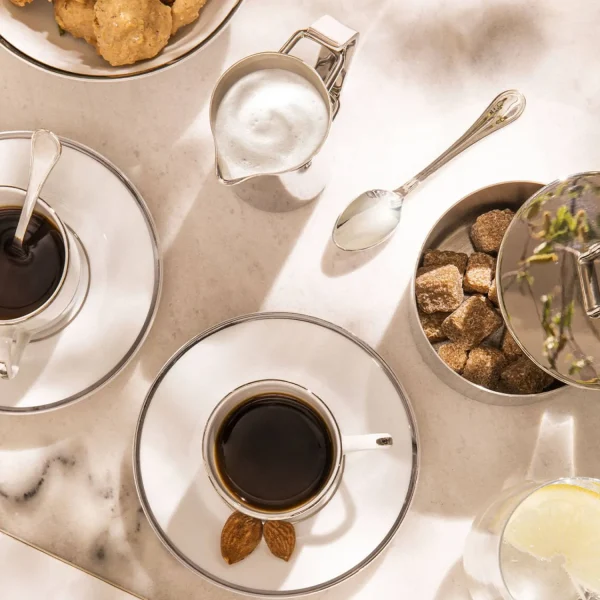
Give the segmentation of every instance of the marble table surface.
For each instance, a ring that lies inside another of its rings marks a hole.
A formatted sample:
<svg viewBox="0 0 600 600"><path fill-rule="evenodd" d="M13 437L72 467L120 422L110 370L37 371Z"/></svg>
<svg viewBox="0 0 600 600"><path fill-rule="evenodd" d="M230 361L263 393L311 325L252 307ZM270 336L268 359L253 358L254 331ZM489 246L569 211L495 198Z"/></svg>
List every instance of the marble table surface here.
<svg viewBox="0 0 600 600"><path fill-rule="evenodd" d="M600 167L600 79L597 75L599 6L588 0L360 0L247 0L229 27L207 49L176 68L139 81L104 84L67 81L39 71L0 51L0 130L47 128L97 149L124 170L142 192L156 220L164 251L165 289L155 326L136 360L103 391L77 404L48 414L0 417L0 527L152 600L228 599L235 596L212 586L177 563L154 536L141 511L132 480L132 435L146 390L166 359L193 335L222 320L253 311L282 310L312 314L348 328L378 350L398 374L414 406L421 437L421 475L412 509L392 544L376 562L353 579L317 597L332 600L408 597L423 600L460 600L468 598L460 562L464 541L474 515L504 486L532 474L543 477L574 473L600 477L600 396L568 388L554 400L521 408L492 407L461 397L434 376L415 349L409 328L407 284L422 240L438 216L457 199L479 187L504 180L524 179L545 182L562 175ZM335 154L330 186L318 201L293 213L265 213L245 204L215 182L207 104L212 86L223 69L248 53L278 48L291 33L328 13L361 32L360 44L345 87L341 111L329 138ZM459 135L499 91L516 86L527 96L528 107L519 122L475 146L427 183L405 205L402 228L389 244L375 252L344 256L329 243L331 224L347 201L365 188L397 186L410 177ZM1 577L22 577L24 571L7 573L0 568Z"/></svg>

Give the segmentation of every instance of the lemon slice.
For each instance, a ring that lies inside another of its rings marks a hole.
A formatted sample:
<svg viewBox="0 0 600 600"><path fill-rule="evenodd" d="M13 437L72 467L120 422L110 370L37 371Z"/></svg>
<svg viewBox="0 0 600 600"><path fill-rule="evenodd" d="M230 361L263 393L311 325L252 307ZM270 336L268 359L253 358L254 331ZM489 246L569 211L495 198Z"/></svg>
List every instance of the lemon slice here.
<svg viewBox="0 0 600 600"><path fill-rule="evenodd" d="M564 560L564 567L576 584L591 592L600 594L600 487L592 485L593 489L588 489L570 484L555 484L541 488L533 493L516 509L505 530L505 541L517 549L545 561L561 556Z"/></svg>

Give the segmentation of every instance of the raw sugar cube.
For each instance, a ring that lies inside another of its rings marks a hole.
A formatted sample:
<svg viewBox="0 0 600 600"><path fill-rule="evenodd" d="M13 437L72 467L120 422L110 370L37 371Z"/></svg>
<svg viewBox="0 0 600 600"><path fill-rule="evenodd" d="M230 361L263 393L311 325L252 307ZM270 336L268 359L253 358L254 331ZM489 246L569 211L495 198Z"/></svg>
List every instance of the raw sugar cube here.
<svg viewBox="0 0 600 600"><path fill-rule="evenodd" d="M453 370L458 373L462 373L464 367L467 360L467 350L462 345L454 343L448 343L441 346L438 351L439 355L446 364Z"/></svg>
<svg viewBox="0 0 600 600"><path fill-rule="evenodd" d="M456 309L460 305L464 298L461 274L455 265L446 265L440 267L434 268L417 276L415 283L417 301L419 306L424 313L431 314L437 312L450 312Z"/></svg>
<svg viewBox="0 0 600 600"><path fill-rule="evenodd" d="M503 336L501 345L501 349L506 358L508 362L513 362L524 356L523 352L514 339L514 338L506 328Z"/></svg>
<svg viewBox="0 0 600 600"><path fill-rule="evenodd" d="M494 276L496 265L496 260L487 254L476 252L469 257L463 281L464 291L485 294L489 292Z"/></svg>
<svg viewBox="0 0 600 600"><path fill-rule="evenodd" d="M428 340L432 343L443 341L446 337L441 330L441 326L443 322L447 317L449 313L438 312L430 314L425 313L419 309L419 319L426 336Z"/></svg>
<svg viewBox="0 0 600 600"><path fill-rule="evenodd" d="M505 356L496 348L484 346L479 346L470 351L463 373L463 377L476 384L489 388L493 388L497 382L503 369L507 362Z"/></svg>
<svg viewBox="0 0 600 600"><path fill-rule="evenodd" d="M502 319L496 312L491 304L484 296L475 295L466 299L442 324L442 332L451 340L460 344L469 349L478 345L487 337L497 330L503 324Z"/></svg>
<svg viewBox="0 0 600 600"><path fill-rule="evenodd" d="M425 253L423 260L423 267L434 266L442 266L452 264L457 267L461 275L464 274L467 264L468 258L467 254L450 251L430 250Z"/></svg>
<svg viewBox="0 0 600 600"><path fill-rule="evenodd" d="M523 356L505 368L501 375L501 381L509 392L519 394L533 394L541 392L552 384L554 379L525 356Z"/></svg>
<svg viewBox="0 0 600 600"><path fill-rule="evenodd" d="M479 216L471 229L471 240L475 248L481 252L496 253L499 251L502 240L511 221L514 216L514 212L509 209L503 210L493 210L485 213Z"/></svg>

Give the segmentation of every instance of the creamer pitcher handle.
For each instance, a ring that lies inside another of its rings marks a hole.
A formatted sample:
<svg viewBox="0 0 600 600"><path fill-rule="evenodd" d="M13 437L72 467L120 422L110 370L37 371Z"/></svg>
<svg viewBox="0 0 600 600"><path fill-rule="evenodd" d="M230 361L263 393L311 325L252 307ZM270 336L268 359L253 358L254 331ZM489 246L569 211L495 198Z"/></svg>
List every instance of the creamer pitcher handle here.
<svg viewBox="0 0 600 600"><path fill-rule="evenodd" d="M340 105L339 96L359 37L359 33L347 27L332 17L325 15L312 24L308 29L297 31L279 51L288 54L299 41L305 38L310 39L321 45L321 50L318 57L315 69L324 82L330 96L333 110L333 119L337 115Z"/></svg>
<svg viewBox="0 0 600 600"><path fill-rule="evenodd" d="M25 349L32 336L28 332L20 331L16 331L9 335L0 333L0 379L5 379L9 380L14 378L18 373L22 356Z"/></svg>
<svg viewBox="0 0 600 600"><path fill-rule="evenodd" d="M342 436L342 447L343 453L368 450L375 450L386 449L393 445L393 439L391 435L387 433L380 433L378 434L368 434L358 435Z"/></svg>

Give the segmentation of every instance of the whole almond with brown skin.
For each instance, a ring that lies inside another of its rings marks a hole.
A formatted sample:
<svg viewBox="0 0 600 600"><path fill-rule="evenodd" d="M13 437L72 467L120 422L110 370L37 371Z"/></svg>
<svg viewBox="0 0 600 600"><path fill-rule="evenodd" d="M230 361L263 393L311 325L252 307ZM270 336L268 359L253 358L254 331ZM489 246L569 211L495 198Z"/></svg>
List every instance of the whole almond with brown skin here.
<svg viewBox="0 0 600 600"><path fill-rule="evenodd" d="M225 561L230 565L239 562L251 554L258 545L262 537L263 529L262 521L235 511L227 520L223 528L221 535L221 553Z"/></svg>
<svg viewBox="0 0 600 600"><path fill-rule="evenodd" d="M272 554L281 559L288 562L294 550L296 542L296 538L294 526L290 523L282 521L267 521L264 526L264 537L268 547Z"/></svg>

